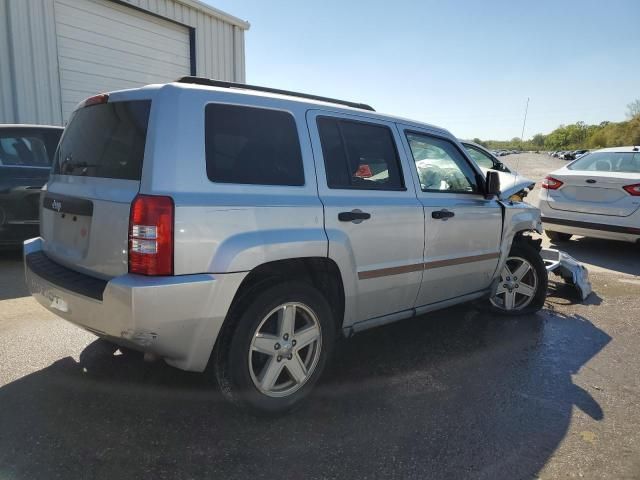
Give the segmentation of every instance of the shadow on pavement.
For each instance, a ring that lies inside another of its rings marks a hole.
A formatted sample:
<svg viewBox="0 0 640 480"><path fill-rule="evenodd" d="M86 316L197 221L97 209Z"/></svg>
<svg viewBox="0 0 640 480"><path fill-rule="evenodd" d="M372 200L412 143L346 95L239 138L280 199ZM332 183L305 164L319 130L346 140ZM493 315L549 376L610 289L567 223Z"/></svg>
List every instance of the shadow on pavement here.
<svg viewBox="0 0 640 480"><path fill-rule="evenodd" d="M558 276L551 274L550 273L547 294L547 302L556 305L570 305L574 304L591 305L599 305L602 303L602 299L597 292L592 291L586 299L582 300L576 287L566 283Z"/></svg>
<svg viewBox="0 0 640 480"><path fill-rule="evenodd" d="M610 341L610 337L581 316L561 316L549 311L517 319L498 319L463 306L366 332L340 345L335 360L308 401L296 412L277 419L257 419L228 406L203 375L178 371L161 363L145 364L134 356L113 355L96 341L83 350L79 363L69 357L0 388L0 477L8 479L67 478L390 478L533 478L561 442L569 426L574 404L597 421L605 415L590 394L572 383L572 376Z"/></svg>
<svg viewBox="0 0 640 480"><path fill-rule="evenodd" d="M582 237L573 237L571 241L557 242L551 242L552 247L564 251L579 261L611 270L633 275L640 275L640 248L635 244L625 242Z"/></svg>
<svg viewBox="0 0 640 480"><path fill-rule="evenodd" d="M10 299L29 296L25 281L22 253L21 249L13 248L14 249L0 248L0 301Z"/></svg>

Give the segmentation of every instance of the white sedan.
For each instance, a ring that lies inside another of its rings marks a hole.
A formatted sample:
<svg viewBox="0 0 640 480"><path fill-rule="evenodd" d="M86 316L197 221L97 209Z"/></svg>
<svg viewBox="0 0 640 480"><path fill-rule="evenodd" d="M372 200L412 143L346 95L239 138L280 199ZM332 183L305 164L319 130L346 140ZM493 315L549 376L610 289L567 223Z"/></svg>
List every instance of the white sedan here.
<svg viewBox="0 0 640 480"><path fill-rule="evenodd" d="M631 146L602 149L587 154L548 175L541 184L542 190L539 199L539 206L546 235L553 241L565 241L576 235L633 242L640 240L640 147Z"/></svg>

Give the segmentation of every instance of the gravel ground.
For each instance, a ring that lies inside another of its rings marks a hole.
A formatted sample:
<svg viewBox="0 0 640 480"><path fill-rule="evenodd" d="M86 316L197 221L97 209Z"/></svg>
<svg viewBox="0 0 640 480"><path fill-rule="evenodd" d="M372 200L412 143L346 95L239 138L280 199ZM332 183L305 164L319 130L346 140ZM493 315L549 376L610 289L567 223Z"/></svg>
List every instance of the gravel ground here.
<svg viewBox="0 0 640 480"><path fill-rule="evenodd" d="M474 305L465 305L366 332L340 345L334 362L311 398L297 412L279 419L255 419L226 405L204 375L181 372L160 363L148 364L135 357L116 355L104 349L94 336L71 326L38 306L25 292L19 253L0 252L0 479L146 478L151 479L205 478L467 478L490 479L551 478L640 479L640 415L639 334L640 255L634 245L580 238L560 246L589 267L594 293L584 302L576 302L570 289L552 282L545 310L535 315L507 321L484 313ZM537 181L563 162L534 154L505 157L506 163Z"/></svg>

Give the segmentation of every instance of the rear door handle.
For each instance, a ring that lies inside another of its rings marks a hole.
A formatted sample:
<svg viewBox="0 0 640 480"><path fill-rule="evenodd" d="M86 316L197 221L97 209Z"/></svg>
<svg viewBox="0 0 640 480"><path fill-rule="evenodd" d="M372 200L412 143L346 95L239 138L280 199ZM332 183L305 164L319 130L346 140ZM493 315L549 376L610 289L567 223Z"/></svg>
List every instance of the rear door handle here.
<svg viewBox="0 0 640 480"><path fill-rule="evenodd" d="M355 209L349 212L339 212L338 217L339 221L346 222L350 221L355 223L359 223L363 221L363 220L367 220L371 218L371 214L362 211L357 209Z"/></svg>
<svg viewBox="0 0 640 480"><path fill-rule="evenodd" d="M454 217L455 213L451 211L445 210L440 210L438 211L433 211L431 214L432 218L437 219L445 220L449 218Z"/></svg>

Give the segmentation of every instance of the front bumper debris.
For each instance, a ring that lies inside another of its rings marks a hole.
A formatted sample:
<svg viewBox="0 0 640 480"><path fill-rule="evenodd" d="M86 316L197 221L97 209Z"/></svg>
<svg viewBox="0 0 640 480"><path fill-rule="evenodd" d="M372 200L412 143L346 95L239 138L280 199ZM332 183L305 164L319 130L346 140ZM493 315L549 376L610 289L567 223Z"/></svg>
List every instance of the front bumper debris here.
<svg viewBox="0 0 640 480"><path fill-rule="evenodd" d="M541 255L544 261L547 271L560 276L566 283L575 287L579 296L583 301L588 297L592 290L588 275L588 270L582 264L566 253L555 249L543 248L541 251Z"/></svg>

